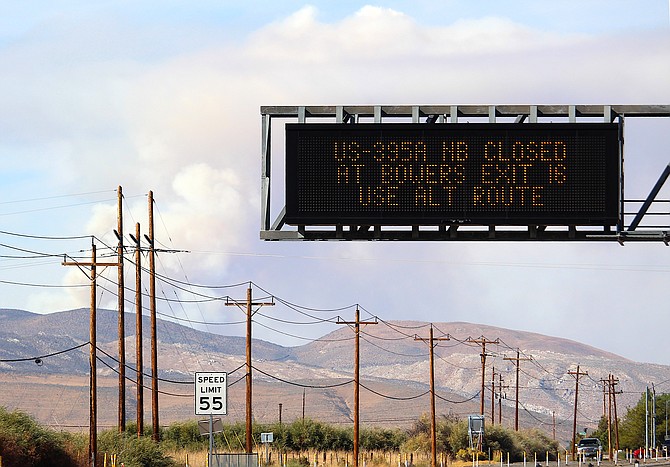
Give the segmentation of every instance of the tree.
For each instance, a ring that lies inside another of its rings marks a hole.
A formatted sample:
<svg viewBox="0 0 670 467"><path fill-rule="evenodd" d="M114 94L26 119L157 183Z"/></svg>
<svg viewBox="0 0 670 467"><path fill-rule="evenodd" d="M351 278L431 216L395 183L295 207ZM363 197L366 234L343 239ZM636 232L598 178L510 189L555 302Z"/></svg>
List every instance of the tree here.
<svg viewBox="0 0 670 467"><path fill-rule="evenodd" d="M646 404L645 403L646 393L642 393L641 397L637 404L633 407L628 409L619 426L619 431L620 447L623 449L634 449L645 446L645 426L647 418ZM670 403L670 394L662 394L656 396L656 445L660 446L665 437L666 423L666 415L670 417L670 413L666 413L666 408ZM648 428L649 444L652 445L652 429ZM649 408L649 414L652 414L651 397L648 402Z"/></svg>
<svg viewBox="0 0 670 467"><path fill-rule="evenodd" d="M602 416L600 420L597 428L590 437L598 438L601 442L603 447L603 451L606 452L609 450L608 422L608 417ZM615 446L616 441L615 434L614 421L612 421L611 433L612 437L612 441Z"/></svg>

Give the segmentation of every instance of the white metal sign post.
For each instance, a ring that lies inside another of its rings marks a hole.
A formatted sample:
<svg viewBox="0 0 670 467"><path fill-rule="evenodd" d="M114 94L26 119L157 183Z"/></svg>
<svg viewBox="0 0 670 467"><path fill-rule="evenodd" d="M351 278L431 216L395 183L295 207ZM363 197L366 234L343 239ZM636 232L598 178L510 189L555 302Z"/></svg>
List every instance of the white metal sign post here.
<svg viewBox="0 0 670 467"><path fill-rule="evenodd" d="M266 465L269 465L270 459L269 460L268 444L273 442L273 432L263 432L265 433L261 433L261 443L264 444L265 448Z"/></svg>
<svg viewBox="0 0 670 467"><path fill-rule="evenodd" d="M196 415L209 415L209 442L208 465L212 466L213 438L213 415L227 415L227 372L195 372L195 398L194 402Z"/></svg>

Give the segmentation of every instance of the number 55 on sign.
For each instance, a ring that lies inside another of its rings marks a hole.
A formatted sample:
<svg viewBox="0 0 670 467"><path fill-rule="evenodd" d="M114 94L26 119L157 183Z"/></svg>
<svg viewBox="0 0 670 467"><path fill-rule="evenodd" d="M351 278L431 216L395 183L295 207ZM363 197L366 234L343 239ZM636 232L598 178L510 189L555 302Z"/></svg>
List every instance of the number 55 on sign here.
<svg viewBox="0 0 670 467"><path fill-rule="evenodd" d="M195 415L227 415L227 373L223 372L195 372Z"/></svg>

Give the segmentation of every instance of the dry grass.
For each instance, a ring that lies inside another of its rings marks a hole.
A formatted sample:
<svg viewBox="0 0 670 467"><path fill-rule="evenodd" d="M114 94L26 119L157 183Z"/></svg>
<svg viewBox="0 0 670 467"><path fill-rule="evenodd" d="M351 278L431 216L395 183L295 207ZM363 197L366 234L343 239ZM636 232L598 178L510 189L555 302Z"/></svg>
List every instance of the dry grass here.
<svg viewBox="0 0 670 467"><path fill-rule="evenodd" d="M311 467L343 467L352 465L352 454L339 452L316 453L290 453L285 455L283 465L290 467L296 467L300 466ZM413 467L430 467L430 454L419 453L407 454L376 452L362 452L363 461L358 463L360 467L404 467L405 461L412 462ZM198 467L207 467L207 451L187 452L183 450L177 451L168 451L166 454L176 461L179 466ZM473 462L456 460L448 460L444 455L438 458L438 464L447 467L471 467ZM276 452L272 452L269 467L279 467ZM494 462L480 461L480 466L498 465ZM259 452L259 458L264 459L265 452Z"/></svg>

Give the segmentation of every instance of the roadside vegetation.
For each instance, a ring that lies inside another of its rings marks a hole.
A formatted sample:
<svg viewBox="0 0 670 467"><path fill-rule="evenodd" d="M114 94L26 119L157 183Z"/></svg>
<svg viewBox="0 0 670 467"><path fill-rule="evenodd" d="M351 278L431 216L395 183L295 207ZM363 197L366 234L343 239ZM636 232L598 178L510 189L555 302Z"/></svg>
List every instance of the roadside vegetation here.
<svg viewBox="0 0 670 467"><path fill-rule="evenodd" d="M326 466L341 467L352 464L353 431L351 427L334 426L306 418L286 424L254 425L253 430L255 449L261 459L277 466L281 463L289 467ZM162 429L160 443L153 443L148 426L146 435L138 438L135 424L129 424L125 433L109 430L98 434L99 466L107 458L107 465L111 467L113 455L117 466L132 467L171 467L180 466L205 467L209 438L200 434L196 420L174 423ZM87 465L88 447L87 435L55 431L43 427L27 414L17 411L10 412L0 406L0 466L5 467L40 467L44 466L83 467ZM553 461L564 449L547 434L538 430L524 430L517 432L497 425L487 426L484 444L479 452L470 449L467 421L454 416L440 416L437 422L437 450L444 465L460 461L471 461L473 456L498 462L509 457L510 462L522 462L525 454L530 462L534 455L543 460L547 454ZM423 467L430 465L430 419L424 415L414 422L408 429L371 427L361 428L359 450L367 466L380 466L405 464ZM620 422L620 444L622 449L638 447L644 432L644 400L630 409ZM214 434L216 452L243 452L245 443L245 427L243 423L225 424L221 433ZM601 422L599 429L594 433L606 447L607 438L606 423ZM274 439L267 451L260 441L261 433L272 432ZM658 414L663 411L666 398L670 399L670 394L657 397ZM659 422L657 432L661 437L665 431L662 418Z"/></svg>

